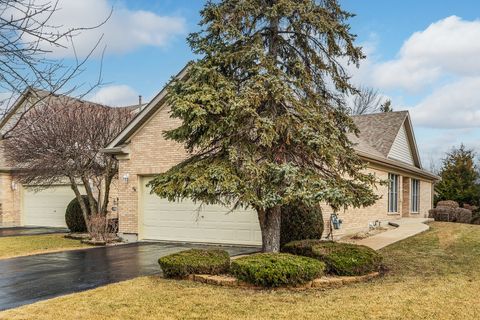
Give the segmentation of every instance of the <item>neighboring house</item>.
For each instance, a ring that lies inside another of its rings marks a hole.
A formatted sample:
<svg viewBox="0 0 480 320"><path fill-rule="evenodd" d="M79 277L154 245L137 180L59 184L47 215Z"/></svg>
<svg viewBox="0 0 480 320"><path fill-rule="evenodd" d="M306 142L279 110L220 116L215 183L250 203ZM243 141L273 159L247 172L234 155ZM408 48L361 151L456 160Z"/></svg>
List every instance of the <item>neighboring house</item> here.
<svg viewBox="0 0 480 320"><path fill-rule="evenodd" d="M170 108L165 103L165 88L144 108L104 151L114 155L119 161L119 231L124 238L131 239L256 245L261 244L261 235L257 215L253 210L240 210L228 213L229 209L219 206L205 206L199 209L199 205L187 200L180 202L170 202L153 194L146 185L156 174L164 172L186 158L187 154L182 145L164 138L163 132L179 125L179 120L170 118L169 114ZM409 114L405 111L375 114L353 117L361 132L359 138L351 137L356 144L356 150L360 157L368 163L368 170L384 181L390 179L389 185L378 185L376 191L382 198L369 208L351 209L337 213L343 221L341 228L333 231L335 236L366 230L377 221L383 222L404 217L425 217L432 206L433 184L438 177L422 169ZM331 208L324 207L323 213L327 224L325 235L329 233ZM179 79L185 75L185 69L178 75Z"/></svg>
<svg viewBox="0 0 480 320"><path fill-rule="evenodd" d="M78 100L64 95L51 95L43 91L35 89L27 89L19 98L15 103L10 111L4 118L0 120L0 227L23 226L33 226L66 227L65 220L65 211L68 203L76 196L67 181L46 188L36 185L22 185L15 180L15 164L8 163L4 155L3 138L6 132L14 126L22 115L28 113L34 104L34 108L40 108L47 104L61 104L67 106L78 106ZM115 206L117 199L116 189L117 181L113 180L112 186L110 206Z"/></svg>

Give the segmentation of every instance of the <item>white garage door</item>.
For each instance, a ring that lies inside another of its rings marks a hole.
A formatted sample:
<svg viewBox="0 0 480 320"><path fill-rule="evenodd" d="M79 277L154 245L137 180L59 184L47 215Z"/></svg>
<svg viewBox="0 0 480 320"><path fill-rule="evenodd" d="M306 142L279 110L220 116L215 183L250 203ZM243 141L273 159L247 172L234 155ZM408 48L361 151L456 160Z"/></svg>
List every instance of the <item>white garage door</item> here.
<svg viewBox="0 0 480 320"><path fill-rule="evenodd" d="M35 192L34 188L25 187L23 194L23 224L26 226L37 226L60 227L66 227L65 220L65 213L68 203L76 196L70 186L57 186Z"/></svg>
<svg viewBox="0 0 480 320"><path fill-rule="evenodd" d="M173 202L161 198L154 194L150 194L150 188L144 187L141 194L141 205L142 211L141 216L143 220L141 235L142 239L194 242L219 243L230 244L257 245L261 245L261 234L257 214L252 210L238 210L231 212L227 208L220 206L202 206L201 211L198 210L199 206L191 201ZM148 180L144 178L142 182L145 187Z"/></svg>

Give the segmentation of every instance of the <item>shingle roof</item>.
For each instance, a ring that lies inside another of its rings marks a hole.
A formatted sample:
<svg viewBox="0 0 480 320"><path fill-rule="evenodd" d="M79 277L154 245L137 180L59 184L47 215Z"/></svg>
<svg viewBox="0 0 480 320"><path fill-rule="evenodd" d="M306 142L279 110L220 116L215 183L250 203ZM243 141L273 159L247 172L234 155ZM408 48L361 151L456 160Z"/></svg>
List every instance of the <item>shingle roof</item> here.
<svg viewBox="0 0 480 320"><path fill-rule="evenodd" d="M362 142L357 146L365 148L364 143L371 147L385 157L387 157L389 152L396 137L408 114L408 111L398 111L396 112L386 112L371 114L353 116L354 121L360 131L360 139Z"/></svg>

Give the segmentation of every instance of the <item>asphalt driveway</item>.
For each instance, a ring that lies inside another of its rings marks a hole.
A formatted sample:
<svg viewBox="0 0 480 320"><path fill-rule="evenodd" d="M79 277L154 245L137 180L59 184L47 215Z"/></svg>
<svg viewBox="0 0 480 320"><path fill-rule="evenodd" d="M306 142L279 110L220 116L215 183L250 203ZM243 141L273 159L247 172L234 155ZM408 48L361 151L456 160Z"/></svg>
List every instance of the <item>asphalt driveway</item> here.
<svg viewBox="0 0 480 320"><path fill-rule="evenodd" d="M60 233L67 233L68 229L64 228L44 227L12 227L10 228L0 228L0 237L18 236L35 235L47 234Z"/></svg>
<svg viewBox="0 0 480 320"><path fill-rule="evenodd" d="M8 309L55 297L133 278L140 276L156 274L161 272L157 262L159 257L190 248L216 248L212 246L190 245L167 243L136 243L132 244L46 254L0 260L0 310ZM258 251L258 249L250 247L222 247L233 256Z"/></svg>

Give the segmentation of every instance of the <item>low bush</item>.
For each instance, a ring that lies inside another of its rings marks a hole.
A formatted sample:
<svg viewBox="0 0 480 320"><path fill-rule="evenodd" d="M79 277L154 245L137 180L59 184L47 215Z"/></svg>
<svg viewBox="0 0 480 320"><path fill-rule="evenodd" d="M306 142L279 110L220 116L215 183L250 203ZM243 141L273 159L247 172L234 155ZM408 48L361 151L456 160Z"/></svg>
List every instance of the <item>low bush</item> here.
<svg viewBox="0 0 480 320"><path fill-rule="evenodd" d="M252 284L265 287L276 287L302 284L312 280L324 274L325 265L323 262L310 258L281 253L260 253L232 260L231 273L239 279Z"/></svg>
<svg viewBox="0 0 480 320"><path fill-rule="evenodd" d="M310 207L300 203L295 205L282 206L281 240L281 244L282 246L287 243L295 240L314 239L321 239L324 228L323 218L321 209L319 205L318 206Z"/></svg>
<svg viewBox="0 0 480 320"><path fill-rule="evenodd" d="M289 253L318 259L326 264L327 273L343 276L347 276L364 275L373 272L379 271L381 267L382 259L381 255L369 247L352 244L334 242L328 241L308 240L302 241L294 241L284 246L283 250Z"/></svg>
<svg viewBox="0 0 480 320"><path fill-rule="evenodd" d="M159 259L158 262L166 278L182 278L192 274L219 274L228 273L230 266L230 257L227 251L221 250L209 250L191 249L166 256Z"/></svg>
<svg viewBox="0 0 480 320"><path fill-rule="evenodd" d="M438 201L436 205L436 207L442 207L453 208L457 208L459 207L459 203L455 201L451 200L444 200L442 201Z"/></svg>
<svg viewBox="0 0 480 320"><path fill-rule="evenodd" d="M66 210L65 217L66 224L69 229L71 233L83 233L87 232L87 228L86 224L80 204L76 197L68 205ZM90 207L88 204L88 198L85 194L82 198L83 198L87 206L88 211L88 215L90 215Z"/></svg>
<svg viewBox="0 0 480 320"><path fill-rule="evenodd" d="M434 218L435 221L453 222L464 223L470 223L472 216L472 211L464 208L459 207L455 208L444 206L440 206L433 209L429 210L429 217Z"/></svg>

